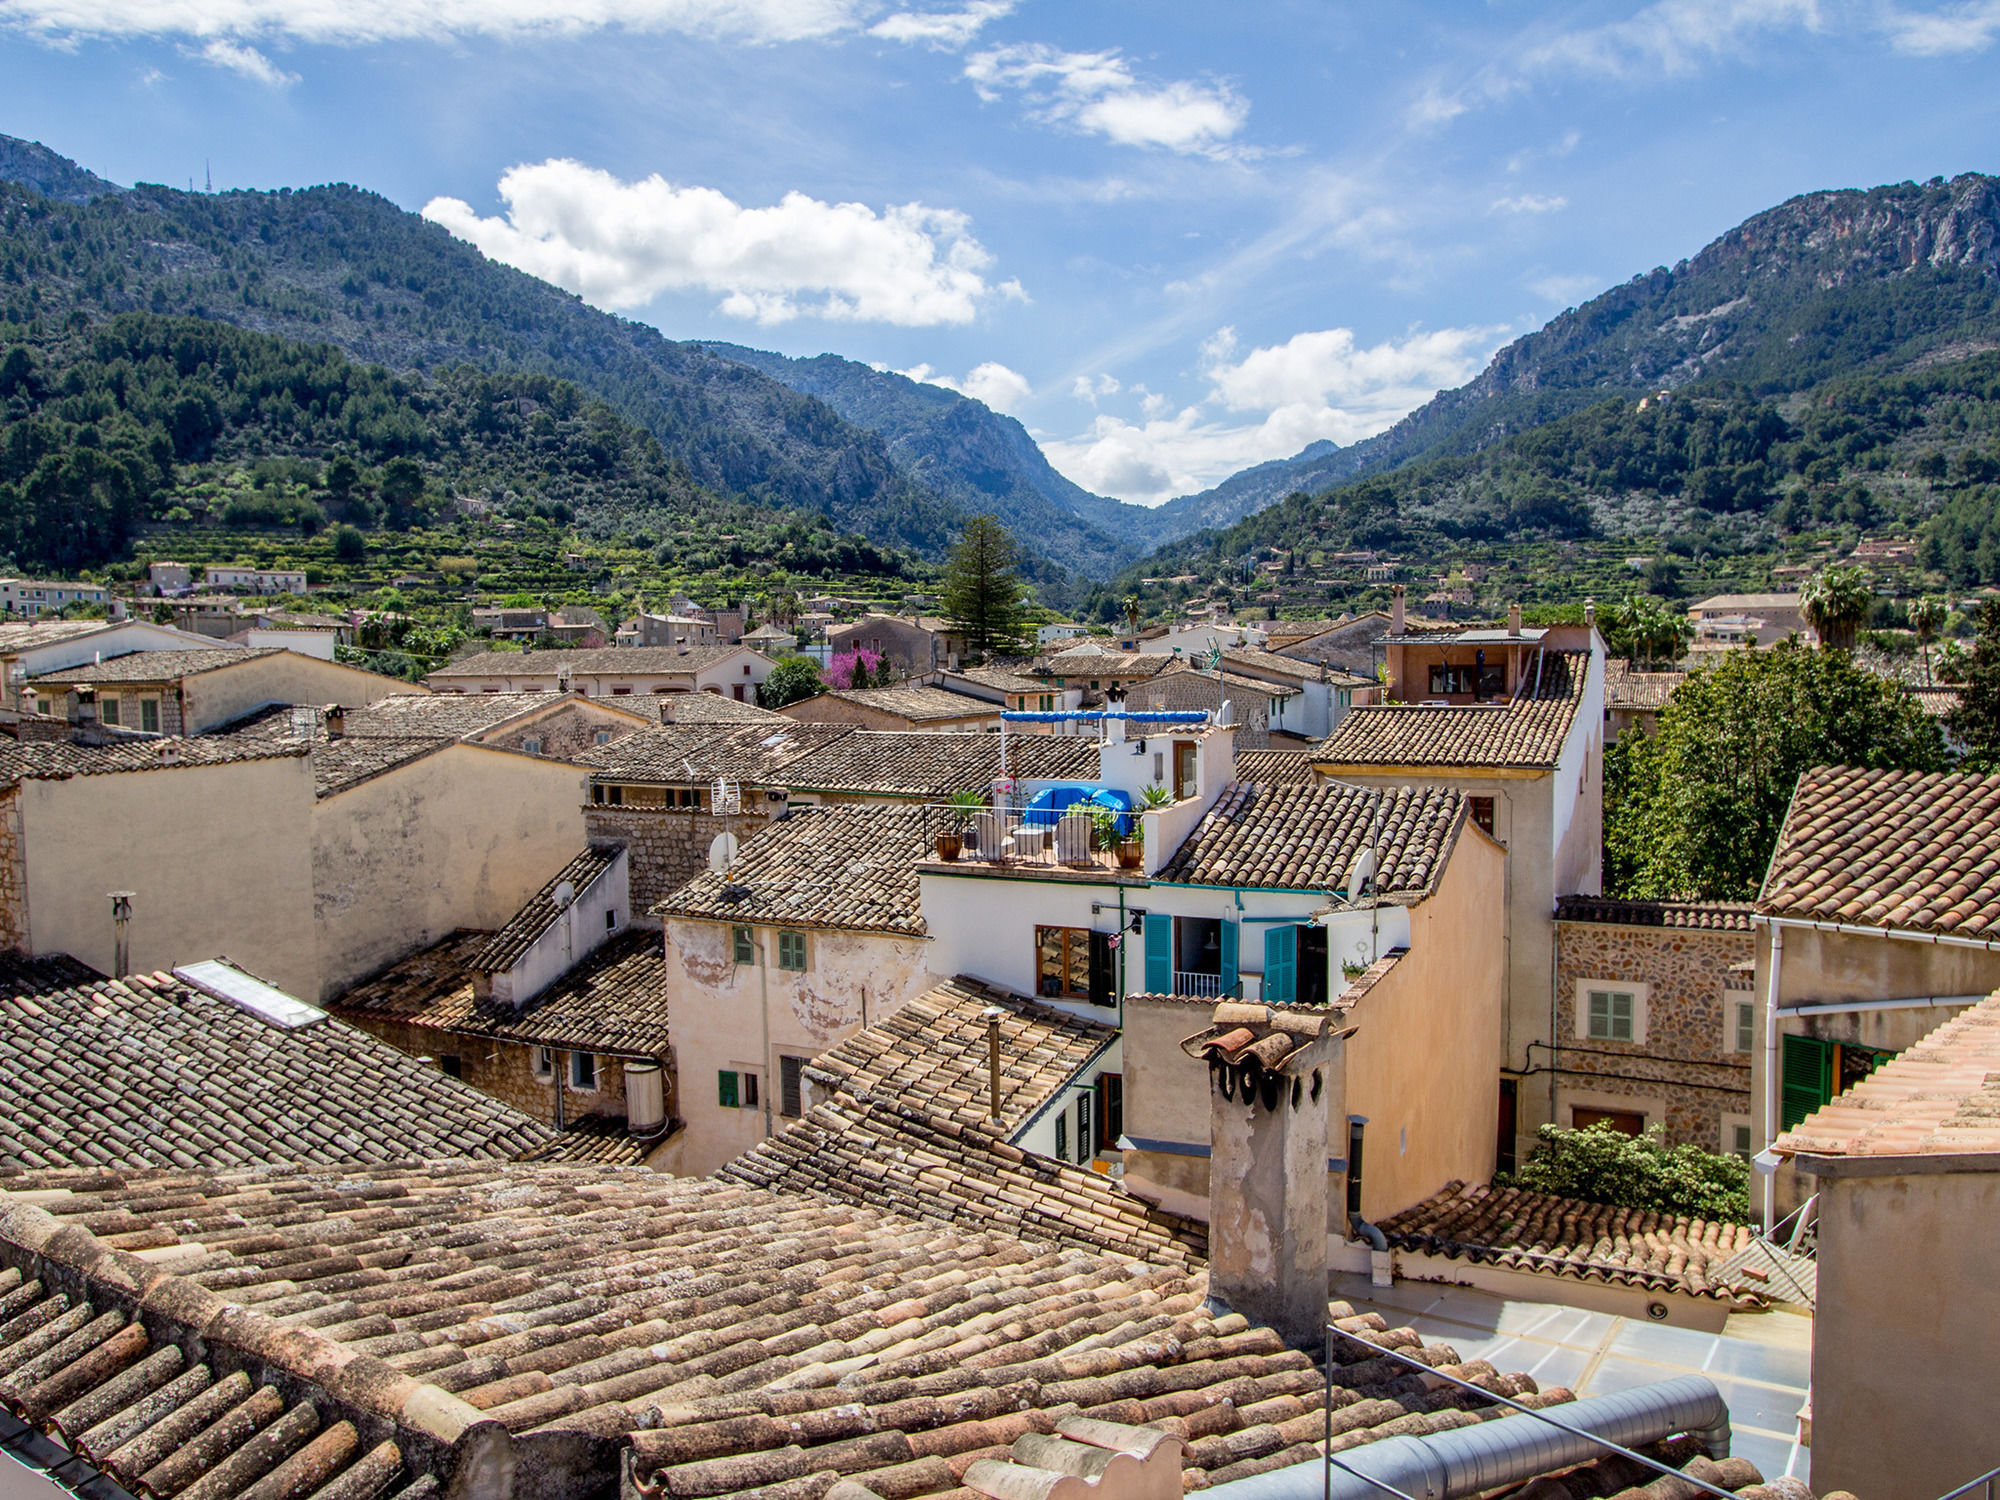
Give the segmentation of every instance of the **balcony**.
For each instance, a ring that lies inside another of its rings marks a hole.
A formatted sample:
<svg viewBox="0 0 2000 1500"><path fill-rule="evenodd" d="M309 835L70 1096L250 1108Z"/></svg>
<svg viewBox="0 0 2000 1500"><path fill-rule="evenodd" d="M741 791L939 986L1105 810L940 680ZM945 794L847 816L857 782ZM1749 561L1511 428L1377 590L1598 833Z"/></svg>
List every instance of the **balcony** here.
<svg viewBox="0 0 2000 1500"><path fill-rule="evenodd" d="M1055 815L1008 806L971 808L933 804L925 808L925 863L934 868L955 865L991 870L1061 872L1142 876L1144 866L1142 829L1137 815L1120 819L1130 831L1120 838L1083 813Z"/></svg>
<svg viewBox="0 0 2000 1500"><path fill-rule="evenodd" d="M1174 970L1172 994L1179 996L1202 998L1220 998L1222 994L1220 974Z"/></svg>

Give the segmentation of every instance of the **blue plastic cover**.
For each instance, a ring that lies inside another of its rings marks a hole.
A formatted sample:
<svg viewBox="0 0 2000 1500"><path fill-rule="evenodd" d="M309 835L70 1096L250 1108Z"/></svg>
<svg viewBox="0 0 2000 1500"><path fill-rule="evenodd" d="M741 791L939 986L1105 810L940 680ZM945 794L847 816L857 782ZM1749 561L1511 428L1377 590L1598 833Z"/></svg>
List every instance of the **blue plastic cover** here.
<svg viewBox="0 0 2000 1500"><path fill-rule="evenodd" d="M1061 815L1075 804L1087 801L1093 789L1086 785L1065 784L1043 789L1030 800L1023 816L1024 826L1032 827L1053 828Z"/></svg>

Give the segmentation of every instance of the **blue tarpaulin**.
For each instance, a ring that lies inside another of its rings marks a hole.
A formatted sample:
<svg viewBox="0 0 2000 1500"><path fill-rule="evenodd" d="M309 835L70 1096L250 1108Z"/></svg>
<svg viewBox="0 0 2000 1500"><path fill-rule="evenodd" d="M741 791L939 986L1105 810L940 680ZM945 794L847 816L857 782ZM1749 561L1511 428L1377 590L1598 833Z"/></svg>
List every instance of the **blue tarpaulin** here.
<svg viewBox="0 0 2000 1500"><path fill-rule="evenodd" d="M1095 722L1112 718L1142 724L1157 724L1198 725L1207 722L1210 716L1206 711L1148 710L1110 710L1070 710L1046 711L1007 710L1000 717L1004 723L1040 723Z"/></svg>

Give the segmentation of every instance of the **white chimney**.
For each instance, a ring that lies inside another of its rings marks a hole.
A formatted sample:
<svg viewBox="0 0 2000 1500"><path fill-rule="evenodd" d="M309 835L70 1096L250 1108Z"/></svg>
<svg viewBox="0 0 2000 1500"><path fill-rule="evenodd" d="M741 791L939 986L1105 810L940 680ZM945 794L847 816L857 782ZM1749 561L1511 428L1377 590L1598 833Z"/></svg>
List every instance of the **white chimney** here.
<svg viewBox="0 0 2000 1500"><path fill-rule="evenodd" d="M1399 583L1392 587L1390 636L1400 636L1404 633L1406 617L1406 587Z"/></svg>
<svg viewBox="0 0 2000 1500"><path fill-rule="evenodd" d="M1509 605L1507 615L1507 632L1509 636L1519 636L1522 632L1522 607L1518 602Z"/></svg>
<svg viewBox="0 0 2000 1500"><path fill-rule="evenodd" d="M1256 1323L1265 1323L1297 1348L1320 1349L1328 1310L1329 1238L1328 1119L1338 1097L1339 1035L1328 1034L1328 1015L1226 1001L1216 1006L1209 1029L1181 1042L1184 1053L1207 1061L1211 1084L1210 1229L1210 1295Z"/></svg>

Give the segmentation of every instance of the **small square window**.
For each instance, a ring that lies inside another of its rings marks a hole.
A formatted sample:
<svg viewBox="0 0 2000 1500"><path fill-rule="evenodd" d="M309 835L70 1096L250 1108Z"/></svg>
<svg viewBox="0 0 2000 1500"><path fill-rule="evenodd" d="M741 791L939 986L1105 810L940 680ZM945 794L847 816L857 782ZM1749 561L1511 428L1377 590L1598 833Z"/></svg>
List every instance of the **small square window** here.
<svg viewBox="0 0 2000 1500"><path fill-rule="evenodd" d="M1588 1039L1622 1042L1634 1041L1634 995L1625 992L1595 990L1588 992Z"/></svg>
<svg viewBox="0 0 2000 1500"><path fill-rule="evenodd" d="M541 755L543 747L543 741L537 737L530 737L523 741L522 747L525 752L531 755Z"/></svg>
<svg viewBox="0 0 2000 1500"><path fill-rule="evenodd" d="M462 1056L455 1054L444 1054L439 1057L440 1070L447 1076L454 1078L462 1078Z"/></svg>
<svg viewBox="0 0 2000 1500"><path fill-rule="evenodd" d="M807 967L806 939L803 933L781 931L778 935L778 968L802 973Z"/></svg>
<svg viewBox="0 0 2000 1500"><path fill-rule="evenodd" d="M618 926L618 915L615 909L606 911L605 918L606 931L615 932Z"/></svg>
<svg viewBox="0 0 2000 1500"><path fill-rule="evenodd" d="M600 730L596 732L594 741L596 745L602 746L611 743L612 736L610 731L606 730Z"/></svg>
<svg viewBox="0 0 2000 1500"><path fill-rule="evenodd" d="M554 1049L549 1047L536 1047L534 1051L532 1068L536 1077L546 1079L552 1077L554 1069Z"/></svg>
<svg viewBox="0 0 2000 1500"><path fill-rule="evenodd" d="M595 1055L587 1052L571 1052L570 1057L570 1084L578 1090L594 1090L597 1086L597 1067Z"/></svg>
<svg viewBox="0 0 2000 1500"><path fill-rule="evenodd" d="M738 965L748 965L755 964L757 957L752 929L746 926L732 927L733 962Z"/></svg>

